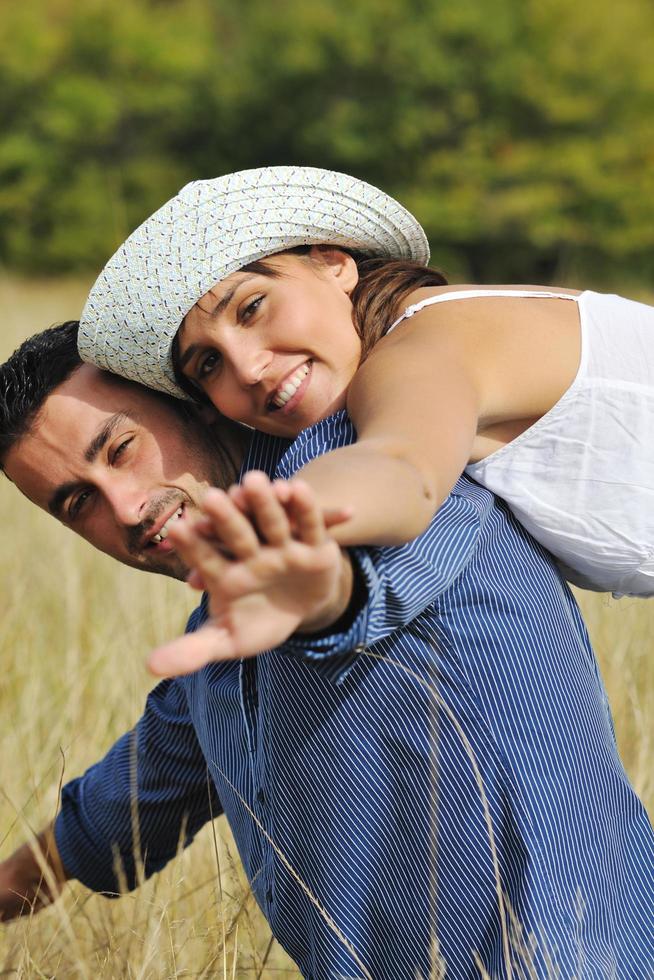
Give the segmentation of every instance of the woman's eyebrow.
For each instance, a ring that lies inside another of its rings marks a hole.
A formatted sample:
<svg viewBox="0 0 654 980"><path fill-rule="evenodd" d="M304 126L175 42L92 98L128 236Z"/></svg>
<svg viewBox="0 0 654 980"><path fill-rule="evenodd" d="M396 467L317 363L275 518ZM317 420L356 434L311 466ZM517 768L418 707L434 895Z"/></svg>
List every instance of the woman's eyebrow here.
<svg viewBox="0 0 654 980"><path fill-rule="evenodd" d="M211 318L214 318L224 311L231 301L236 291L243 285L258 275L255 273L251 273L232 285L219 301L215 307L209 314Z"/></svg>
<svg viewBox="0 0 654 980"><path fill-rule="evenodd" d="M193 357L197 351L201 349L202 344L190 344L186 350L178 356L178 366L179 370L183 370L184 368Z"/></svg>
<svg viewBox="0 0 654 980"><path fill-rule="evenodd" d="M257 277L258 273L252 273L245 276L237 282L232 285L217 303L215 307L206 313L210 319L214 319L224 311L230 303L236 292L243 285ZM180 352L178 358L178 367L182 371L197 351L201 349L203 345L199 343L191 343L184 352Z"/></svg>

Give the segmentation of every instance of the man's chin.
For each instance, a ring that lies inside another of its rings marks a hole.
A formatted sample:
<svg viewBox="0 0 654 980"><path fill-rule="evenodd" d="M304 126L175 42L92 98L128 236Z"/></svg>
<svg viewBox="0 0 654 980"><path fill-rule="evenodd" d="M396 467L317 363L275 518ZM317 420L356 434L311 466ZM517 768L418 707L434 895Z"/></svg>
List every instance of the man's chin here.
<svg viewBox="0 0 654 980"><path fill-rule="evenodd" d="M148 570L158 574L166 575L180 581L185 581L189 571L188 567L179 562L172 567L168 566L164 567L157 567L149 568Z"/></svg>
<svg viewBox="0 0 654 980"><path fill-rule="evenodd" d="M143 554L138 558L130 558L126 563L132 567L141 570L174 578L180 581L184 581L188 574L189 570L181 558L174 554L169 553L166 557L150 554Z"/></svg>

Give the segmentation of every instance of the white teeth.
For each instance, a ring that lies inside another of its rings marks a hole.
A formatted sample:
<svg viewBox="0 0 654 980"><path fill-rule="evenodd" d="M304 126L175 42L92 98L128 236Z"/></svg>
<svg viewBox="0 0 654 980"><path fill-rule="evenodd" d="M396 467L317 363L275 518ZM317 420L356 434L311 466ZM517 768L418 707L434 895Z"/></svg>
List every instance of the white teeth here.
<svg viewBox="0 0 654 980"><path fill-rule="evenodd" d="M155 543L159 543L167 538L170 524L181 517L183 512L183 508L179 508L165 523L161 528L159 532L153 536L152 541Z"/></svg>
<svg viewBox="0 0 654 980"><path fill-rule="evenodd" d="M289 401L292 396L296 393L305 378L309 372L309 365L305 364L293 375L275 395L272 400L277 407L281 407Z"/></svg>

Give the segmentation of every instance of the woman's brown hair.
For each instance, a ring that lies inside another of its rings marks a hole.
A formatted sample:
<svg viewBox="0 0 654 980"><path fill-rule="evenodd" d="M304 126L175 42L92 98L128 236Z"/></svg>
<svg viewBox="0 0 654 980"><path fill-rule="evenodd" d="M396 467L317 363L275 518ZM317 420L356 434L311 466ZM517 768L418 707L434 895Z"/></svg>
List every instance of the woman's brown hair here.
<svg viewBox="0 0 654 980"><path fill-rule="evenodd" d="M418 288L448 285L445 277L437 270L408 261L365 257L354 254L359 273L359 280L351 295L353 310L353 322L362 343L361 362L365 359L377 341L383 337L390 326L402 312L402 304L410 292Z"/></svg>

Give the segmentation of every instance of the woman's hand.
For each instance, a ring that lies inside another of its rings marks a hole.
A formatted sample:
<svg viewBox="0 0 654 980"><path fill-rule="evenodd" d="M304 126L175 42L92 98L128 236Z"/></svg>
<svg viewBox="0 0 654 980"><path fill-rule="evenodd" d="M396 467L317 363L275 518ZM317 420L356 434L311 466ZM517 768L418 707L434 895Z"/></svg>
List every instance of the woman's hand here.
<svg viewBox="0 0 654 980"><path fill-rule="evenodd" d="M169 538L190 569L190 585L208 591L210 618L203 627L151 652L147 665L157 675L178 675L192 672L213 661L252 656L281 644L294 632L316 632L336 621L348 607L352 586L352 571L349 559L328 535L325 520L310 488L301 481L272 484L264 474L253 472L246 476L235 500L221 490L207 491L200 518L180 520L169 530Z"/></svg>

